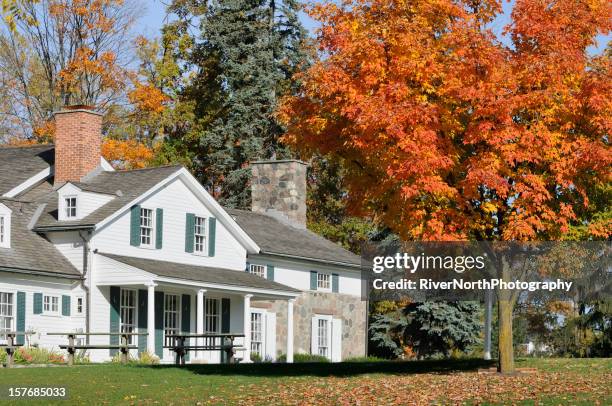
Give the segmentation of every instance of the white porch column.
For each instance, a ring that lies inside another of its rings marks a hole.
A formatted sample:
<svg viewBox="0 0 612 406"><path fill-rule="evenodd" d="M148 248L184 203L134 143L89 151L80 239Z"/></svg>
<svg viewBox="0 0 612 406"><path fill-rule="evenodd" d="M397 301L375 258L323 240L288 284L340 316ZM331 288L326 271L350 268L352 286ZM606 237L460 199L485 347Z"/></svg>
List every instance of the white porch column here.
<svg viewBox="0 0 612 406"><path fill-rule="evenodd" d="M196 315L196 334L200 335L204 333L204 293L207 291L204 289L199 289L197 292L197 301L196 306L197 310ZM199 337L196 341L197 345L199 346L203 345L203 339ZM196 360L202 354L200 351L196 351L195 356Z"/></svg>
<svg viewBox="0 0 612 406"><path fill-rule="evenodd" d="M147 313L147 330L148 334L147 339L147 350L151 355L155 354L155 287L158 285L152 282L146 285L148 290Z"/></svg>
<svg viewBox="0 0 612 406"><path fill-rule="evenodd" d="M293 311L294 303L295 299L289 299L287 306L287 339L286 348L287 346L286 355L286 363L293 363L293 355L294 351L293 346L294 341L293 322Z"/></svg>
<svg viewBox="0 0 612 406"><path fill-rule="evenodd" d="M250 363L251 361L250 357L251 343L251 316L250 301L253 294L246 294L244 297L244 322L243 331L245 336L244 339L244 345L245 349L243 363Z"/></svg>

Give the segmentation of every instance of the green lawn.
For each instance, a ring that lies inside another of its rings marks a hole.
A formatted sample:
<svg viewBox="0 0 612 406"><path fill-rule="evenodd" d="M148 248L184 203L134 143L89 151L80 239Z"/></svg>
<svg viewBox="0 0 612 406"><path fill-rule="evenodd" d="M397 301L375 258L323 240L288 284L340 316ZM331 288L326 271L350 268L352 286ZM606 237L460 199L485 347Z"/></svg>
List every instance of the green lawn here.
<svg viewBox="0 0 612 406"><path fill-rule="evenodd" d="M0 369L0 386L67 386L71 401L56 401L57 404L256 404L399 404L481 404L502 403L533 404L536 399L541 404L611 404L612 359L530 359L518 361L518 367L537 367L539 373L514 376L482 375L477 373L477 368L488 366L485 362L477 360L452 361L320 364L260 364L229 366L200 365L179 368L168 366L154 366L88 365L71 367ZM51 404L46 399L39 404Z"/></svg>

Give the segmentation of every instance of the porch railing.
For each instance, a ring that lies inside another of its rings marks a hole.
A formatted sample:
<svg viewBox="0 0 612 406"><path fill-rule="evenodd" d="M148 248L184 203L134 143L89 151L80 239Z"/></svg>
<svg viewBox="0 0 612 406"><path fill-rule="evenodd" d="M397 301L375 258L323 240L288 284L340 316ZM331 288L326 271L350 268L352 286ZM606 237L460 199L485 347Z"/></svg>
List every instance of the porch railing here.
<svg viewBox="0 0 612 406"><path fill-rule="evenodd" d="M245 349L235 343L235 339L245 337L244 334L223 333L217 334L204 334L182 333L177 333L173 334L165 334L164 348L172 350L175 354L175 363L178 365L185 365L185 355L190 351L221 351L222 357L222 362L233 364L236 350Z"/></svg>

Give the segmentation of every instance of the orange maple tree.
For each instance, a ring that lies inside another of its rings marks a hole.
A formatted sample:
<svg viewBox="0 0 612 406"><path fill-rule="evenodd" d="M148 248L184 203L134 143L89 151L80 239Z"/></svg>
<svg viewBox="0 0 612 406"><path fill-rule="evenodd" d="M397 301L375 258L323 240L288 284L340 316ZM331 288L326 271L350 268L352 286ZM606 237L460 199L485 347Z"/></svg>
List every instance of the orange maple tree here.
<svg viewBox="0 0 612 406"><path fill-rule="evenodd" d="M516 0L509 24L505 29L506 41L502 41L487 27L502 12L499 0L348 0L311 5L308 13L321 24L317 39L322 57L300 76L301 94L285 99L278 113L288 129L285 139L305 157L317 152L342 160L347 172L348 200L353 210L371 213L406 239L439 240L530 240L562 238L577 218L577 210L589 205L589 189L610 182L612 156L608 145L612 121L612 82L610 78L610 51L591 57L587 51L599 34L611 31L612 4L605 0L582 0L563 2L548 0ZM512 359L503 361L502 371L513 370ZM606 236L611 232L609 223L596 228ZM500 335L508 333L506 325Z"/></svg>

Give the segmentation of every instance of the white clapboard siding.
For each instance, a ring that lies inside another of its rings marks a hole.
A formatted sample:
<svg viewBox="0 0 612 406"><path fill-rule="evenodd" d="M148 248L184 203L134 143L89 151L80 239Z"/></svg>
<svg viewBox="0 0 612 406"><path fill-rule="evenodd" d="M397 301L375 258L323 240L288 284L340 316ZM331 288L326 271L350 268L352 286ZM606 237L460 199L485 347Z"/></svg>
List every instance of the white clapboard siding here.
<svg viewBox="0 0 612 406"><path fill-rule="evenodd" d="M185 252L185 241L186 213L193 213L197 216L208 217L212 214L202 201L194 195L179 177L138 204L143 207L154 209L163 208L163 245L161 249L155 249L130 246L130 210L126 209L122 215L96 232L93 247L103 253L107 253L204 266L219 267L243 271L246 260L246 250L231 234L223 223L218 218L216 225L216 243L215 256L211 257Z"/></svg>
<svg viewBox="0 0 612 406"><path fill-rule="evenodd" d="M21 292L26 292L25 327L27 331L33 331L37 332L31 338L30 344L35 344L41 347L59 351L59 345L67 343L67 337L48 336L44 333L51 332L60 332L80 330L85 330L85 317L74 315L76 297L85 295L78 282L59 278L29 276L0 272L0 292L14 293ZM34 314L34 293L41 293L45 295L59 296L59 315ZM71 297L71 316L61 316L63 294Z"/></svg>
<svg viewBox="0 0 612 406"><path fill-rule="evenodd" d="M67 232L51 232L46 234L47 238L53 243L56 249L65 256L68 260L79 272L83 272L84 244L82 239L77 231L69 231Z"/></svg>

